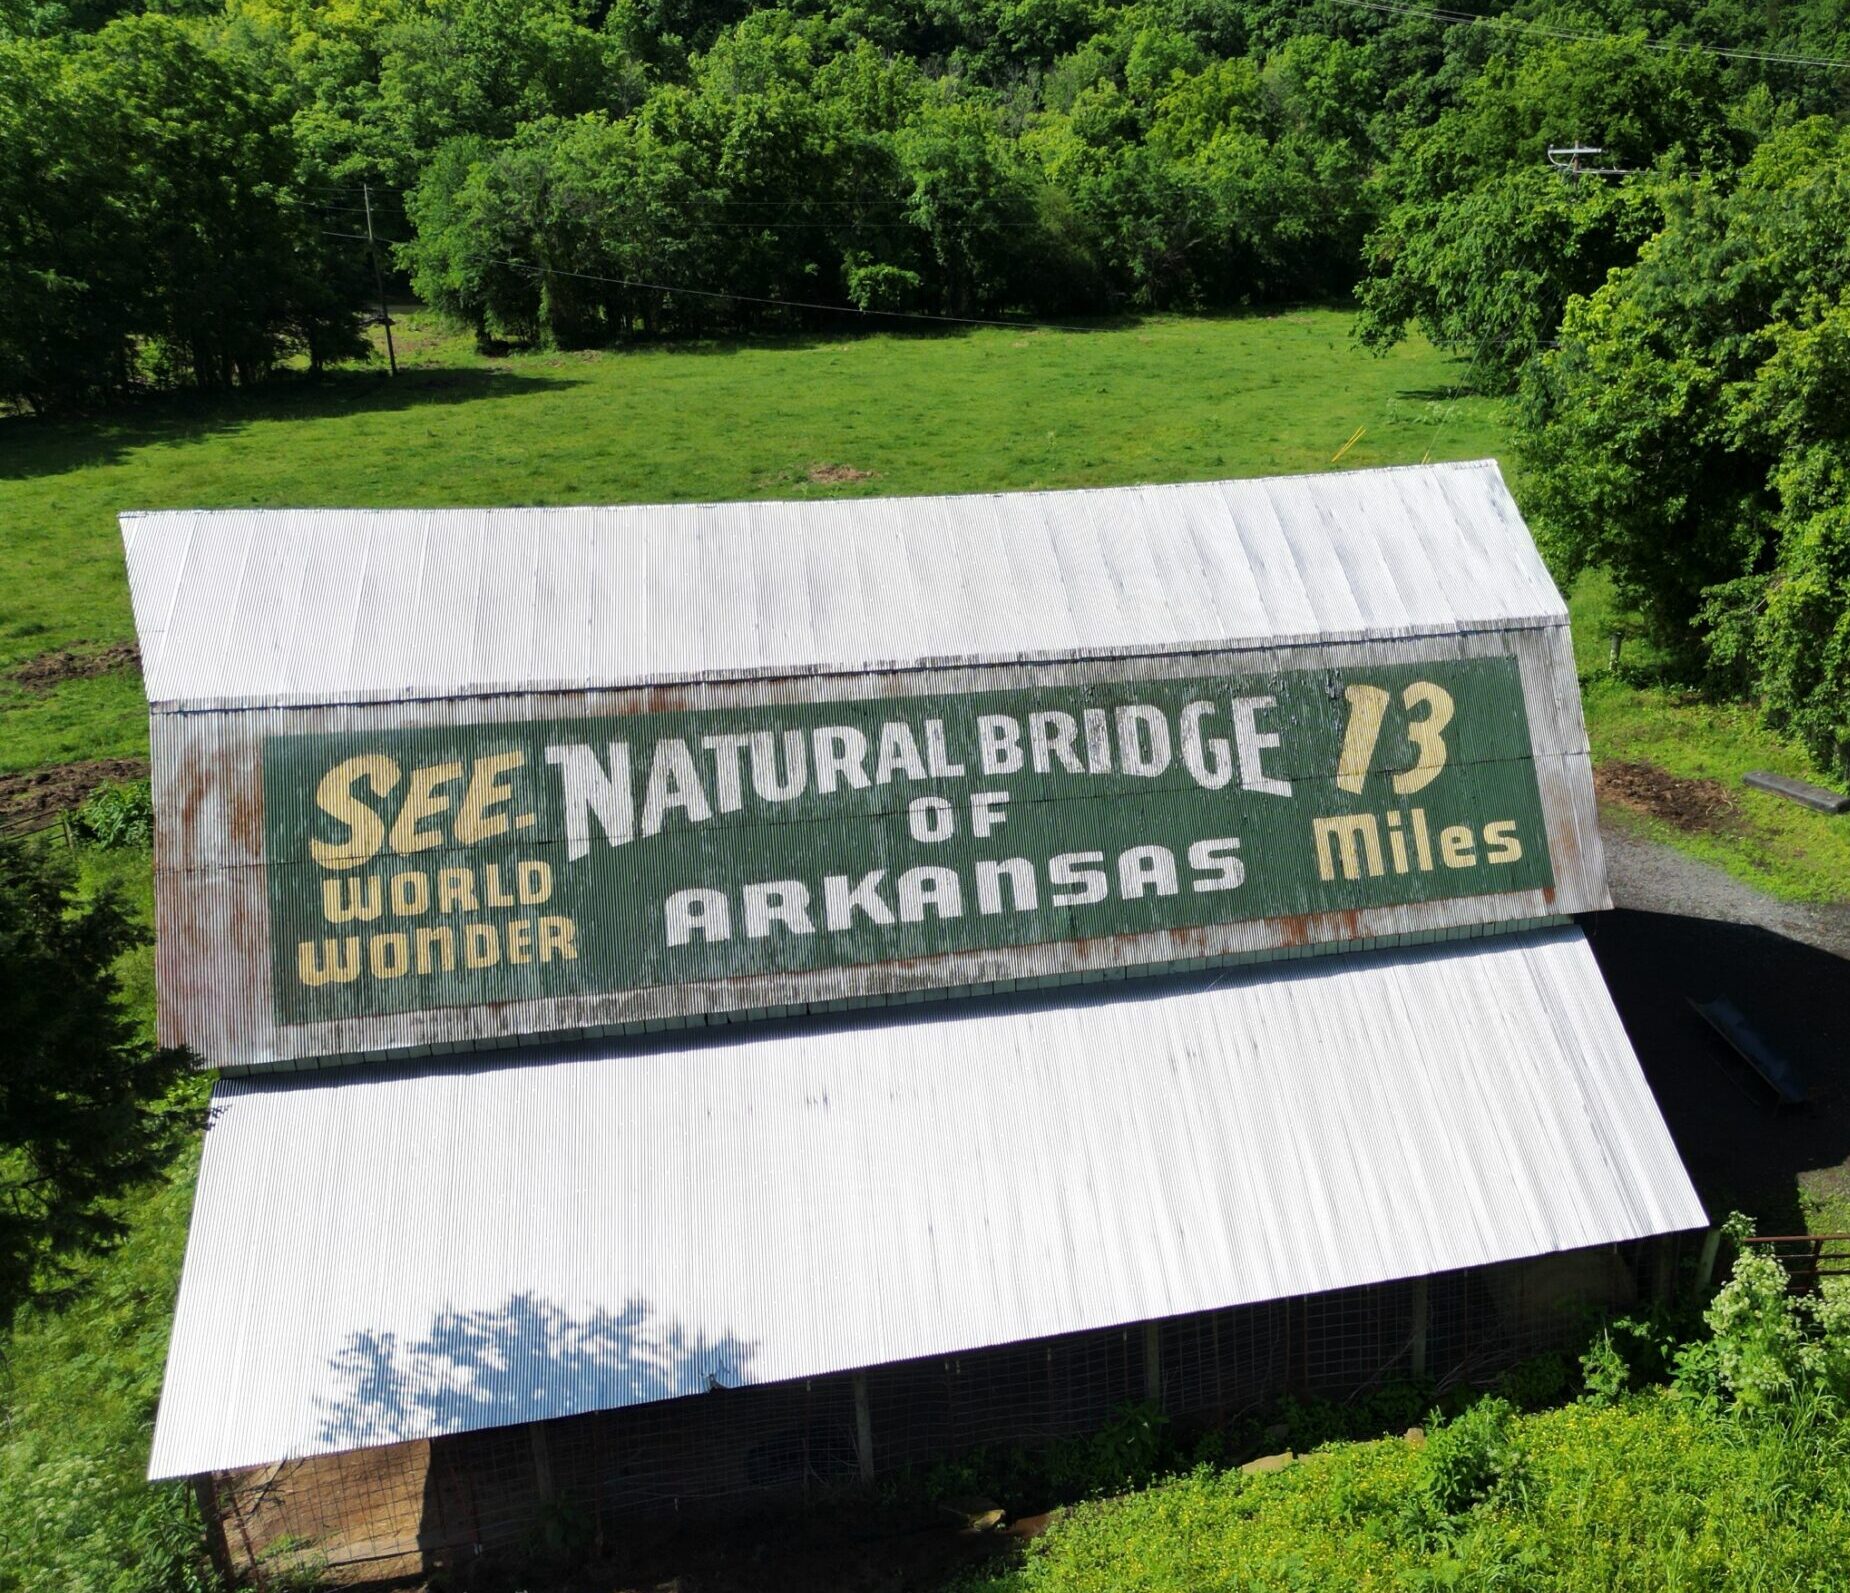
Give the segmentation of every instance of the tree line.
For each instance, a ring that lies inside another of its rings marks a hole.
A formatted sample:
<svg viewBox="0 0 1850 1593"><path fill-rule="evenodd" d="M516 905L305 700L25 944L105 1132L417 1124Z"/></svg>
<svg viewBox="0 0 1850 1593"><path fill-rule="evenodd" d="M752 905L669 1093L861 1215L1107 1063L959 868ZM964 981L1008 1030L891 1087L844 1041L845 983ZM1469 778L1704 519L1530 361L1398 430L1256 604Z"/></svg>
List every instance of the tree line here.
<svg viewBox="0 0 1850 1593"><path fill-rule="evenodd" d="M1514 397L1529 500L1560 572L1607 566L1674 671L1756 695L1827 764L1850 772L1850 544L1841 416L1850 257L1845 212L1850 0L1484 0L1478 20L1347 0L806 0L757 9L741 0L170 0L148 12L110 0L0 0L0 398L38 412L78 409L150 387L226 388L365 354L367 196L399 281L483 340L574 346L797 326L836 316L1059 318L1354 297L1360 340L1384 348L1415 328L1462 356L1471 386ZM1549 148L1598 145L1601 175L1564 176Z"/></svg>

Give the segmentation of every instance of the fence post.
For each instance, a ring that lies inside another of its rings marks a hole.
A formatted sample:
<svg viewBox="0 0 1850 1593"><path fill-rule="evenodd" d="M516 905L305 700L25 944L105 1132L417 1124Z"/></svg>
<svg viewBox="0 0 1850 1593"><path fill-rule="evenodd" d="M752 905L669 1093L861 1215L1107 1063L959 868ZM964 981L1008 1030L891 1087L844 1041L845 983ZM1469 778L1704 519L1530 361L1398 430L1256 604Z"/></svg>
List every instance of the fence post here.
<svg viewBox="0 0 1850 1593"><path fill-rule="evenodd" d="M866 1485L874 1482L875 1470L871 1409L866 1371L857 1371L852 1376L855 1417L855 1446L861 1481Z"/></svg>
<svg viewBox="0 0 1850 1593"><path fill-rule="evenodd" d="M1721 1227L1714 1227L1707 1233L1698 1261L1695 1289L1698 1299L1707 1295L1712 1283L1723 1233Z"/></svg>
<svg viewBox="0 0 1850 1593"><path fill-rule="evenodd" d="M554 1478L548 1440L544 1422L533 1422L528 1424L536 1487L539 1498L543 1501L549 1501L555 1495Z"/></svg>
<svg viewBox="0 0 1850 1593"><path fill-rule="evenodd" d="M1411 1333L1409 1345L1410 1375L1416 1380L1424 1377L1427 1371L1429 1326L1430 1313L1428 1279L1422 1276L1412 1280L1411 1307Z"/></svg>
<svg viewBox="0 0 1850 1593"><path fill-rule="evenodd" d="M209 1557L227 1586L235 1586L236 1579L222 1515L219 1508L212 1473L206 1472L195 1475L192 1480L196 1501L201 1512Z"/></svg>

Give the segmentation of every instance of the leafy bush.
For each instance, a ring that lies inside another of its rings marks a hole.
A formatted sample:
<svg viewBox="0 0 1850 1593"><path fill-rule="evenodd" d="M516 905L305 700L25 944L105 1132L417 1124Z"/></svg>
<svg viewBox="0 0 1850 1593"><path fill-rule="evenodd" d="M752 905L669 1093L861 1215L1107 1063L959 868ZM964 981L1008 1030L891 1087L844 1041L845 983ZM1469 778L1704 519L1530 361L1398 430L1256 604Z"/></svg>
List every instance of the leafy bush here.
<svg viewBox="0 0 1850 1593"><path fill-rule="evenodd" d="M1679 1346L1669 1326L1650 1318L1621 1319L1599 1332L1585 1358L1587 1398L1525 1415L1507 1398L1482 1399L1450 1419L1430 1420L1424 1447L1396 1439L1330 1444L1277 1474L1249 1475L1209 1465L1141 1492L1074 1506L1013 1565L966 1582L963 1593L1284 1593L1288 1590L1511 1588L1530 1593L1732 1593L1736 1588L1834 1590L1850 1560L1850 1419L1845 1402L1850 1312L1835 1299L1795 1299L1777 1262L1746 1249L1708 1311L1706 1334ZM1510 1375L1517 1389L1567 1388L1567 1366L1560 1361Z"/></svg>
<svg viewBox="0 0 1850 1593"><path fill-rule="evenodd" d="M1058 1442L1048 1448L1042 1461L1049 1484L1059 1496L1067 1498L1097 1496L1145 1484L1155 1476L1166 1453L1167 1419L1158 1406L1139 1404L1122 1406L1098 1432Z"/></svg>
<svg viewBox="0 0 1850 1593"><path fill-rule="evenodd" d="M81 803L73 817L73 827L79 837L105 849L150 848L153 841L153 810L149 781L144 780L99 786Z"/></svg>
<svg viewBox="0 0 1850 1593"><path fill-rule="evenodd" d="M1433 1508L1442 1516L1456 1516L1485 1501L1511 1491L1520 1481L1523 1460L1513 1437L1514 1406L1495 1396L1476 1402L1461 1415L1430 1433L1424 1452L1426 1474L1425 1493Z"/></svg>

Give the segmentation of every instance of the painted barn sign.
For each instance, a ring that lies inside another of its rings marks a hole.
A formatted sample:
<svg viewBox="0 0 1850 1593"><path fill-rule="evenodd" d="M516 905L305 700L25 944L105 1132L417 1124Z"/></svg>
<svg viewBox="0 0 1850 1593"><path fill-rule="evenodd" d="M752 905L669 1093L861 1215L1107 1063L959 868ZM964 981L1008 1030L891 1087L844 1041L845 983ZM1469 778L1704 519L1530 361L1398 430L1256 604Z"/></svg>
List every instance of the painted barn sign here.
<svg viewBox="0 0 1850 1593"><path fill-rule="evenodd" d="M1565 606L1493 464L1265 480L950 498L510 510L161 511L122 521L151 712L161 1036L224 1068L302 1067L802 1012L830 1006L1313 952L1382 939L1483 932L1607 905L1589 761Z"/></svg>
<svg viewBox="0 0 1850 1593"><path fill-rule="evenodd" d="M1542 891L1555 883L1517 660L1501 656L1252 674L1222 672L822 702L269 736L261 747L271 964L276 1021L286 1026L430 1009L695 987L751 976L809 976L912 960Z"/></svg>

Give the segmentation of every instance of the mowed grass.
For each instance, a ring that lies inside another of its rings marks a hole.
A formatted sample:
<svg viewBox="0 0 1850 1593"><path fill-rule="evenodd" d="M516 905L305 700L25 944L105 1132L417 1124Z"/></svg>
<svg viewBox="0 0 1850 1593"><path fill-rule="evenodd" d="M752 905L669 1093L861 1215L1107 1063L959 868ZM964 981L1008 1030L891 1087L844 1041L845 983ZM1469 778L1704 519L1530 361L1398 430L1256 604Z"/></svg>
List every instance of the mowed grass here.
<svg viewBox="0 0 1850 1593"><path fill-rule="evenodd" d="M133 637L116 515L126 508L562 504L951 492L1197 479L1321 470L1360 431L1341 466L1484 456L1499 440L1488 403L1455 395L1460 366L1420 344L1379 359L1353 349L1345 312L1312 310L1243 319L1166 319L1089 333L979 329L951 335L888 335L733 343L616 353L541 353L490 360L420 316L401 329L401 377L366 370L213 406L176 404L85 426L0 420L0 671L57 646L95 647ZM42 696L0 686L0 771L145 751L145 709L130 673L68 682Z"/></svg>
<svg viewBox="0 0 1850 1593"><path fill-rule="evenodd" d="M1508 443L1495 403L1461 393L1462 364L1414 340L1381 359L1353 347L1346 310L1306 309L1273 315L1212 319L1161 318L1084 332L985 327L947 334L807 337L614 352L533 353L490 359L425 315L400 322L401 377L365 369L213 404L168 402L98 422L54 426L0 419L0 774L56 763L145 754L147 718L137 679L120 669L30 692L5 679L7 669L55 648L95 649L133 637L116 517L124 508L563 504L984 491L1247 476L1500 455ZM1737 783L1748 766L1806 774L1804 757L1759 726L1751 709L1709 705L1614 680L1603 671L1609 604L1598 581L1574 596L1595 757L1653 761L1676 775ZM1850 900L1850 823L1742 792L1738 825L1696 834L1644 819L1653 832L1783 896Z"/></svg>

